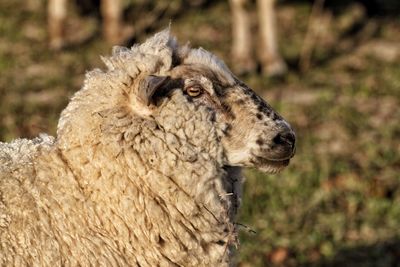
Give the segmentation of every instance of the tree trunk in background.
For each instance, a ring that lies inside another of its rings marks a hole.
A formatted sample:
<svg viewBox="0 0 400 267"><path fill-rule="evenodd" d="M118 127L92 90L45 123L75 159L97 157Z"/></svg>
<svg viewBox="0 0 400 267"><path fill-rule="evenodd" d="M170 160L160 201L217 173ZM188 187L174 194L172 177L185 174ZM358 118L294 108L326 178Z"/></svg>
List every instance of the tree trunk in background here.
<svg viewBox="0 0 400 267"><path fill-rule="evenodd" d="M252 37L250 33L250 27L249 16L246 11L245 6L246 0L230 0L232 16L232 49L233 65L237 73L244 73L249 72L254 70L255 64L253 60L252 49Z"/></svg>
<svg viewBox="0 0 400 267"><path fill-rule="evenodd" d="M55 49L61 49L64 44L64 24L66 16L67 10L67 4L66 0L49 0L47 13L48 15L48 24L49 40L50 48Z"/></svg>
<svg viewBox="0 0 400 267"><path fill-rule="evenodd" d="M276 30L275 4L275 0L258 0L257 3L259 15L259 28L261 47L259 54L264 73L270 76L278 76L283 75L287 71L287 67L280 55L278 47L278 40Z"/></svg>
<svg viewBox="0 0 400 267"><path fill-rule="evenodd" d="M121 0L101 0L101 12L103 19L103 35L107 41L111 44L118 44L121 40L122 36L121 35L122 27L121 23L122 19L122 5Z"/></svg>

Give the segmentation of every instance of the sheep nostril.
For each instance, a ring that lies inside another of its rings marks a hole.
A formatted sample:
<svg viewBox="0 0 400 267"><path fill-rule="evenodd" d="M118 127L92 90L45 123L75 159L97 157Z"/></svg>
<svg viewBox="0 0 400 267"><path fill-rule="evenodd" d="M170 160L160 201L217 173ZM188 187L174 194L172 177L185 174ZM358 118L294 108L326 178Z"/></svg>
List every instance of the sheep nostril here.
<svg viewBox="0 0 400 267"><path fill-rule="evenodd" d="M295 137L294 133L290 130L288 130L277 134L273 139L272 141L276 144L279 145L290 145L292 149L295 145Z"/></svg>

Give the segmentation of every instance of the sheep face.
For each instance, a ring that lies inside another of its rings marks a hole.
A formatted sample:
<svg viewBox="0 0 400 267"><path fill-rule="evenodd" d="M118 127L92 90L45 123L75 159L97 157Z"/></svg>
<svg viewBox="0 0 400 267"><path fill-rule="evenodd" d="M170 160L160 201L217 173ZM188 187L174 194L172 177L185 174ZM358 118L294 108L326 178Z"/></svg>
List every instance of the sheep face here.
<svg viewBox="0 0 400 267"><path fill-rule="evenodd" d="M211 53L203 49L193 49L187 46L179 46L168 30L159 33L142 44L131 48L114 47L112 58L102 58L108 67L108 72L94 71L88 75L86 87L105 88L104 83L109 83L111 88L118 88L114 90L95 91L98 96L93 104L95 110L106 110L109 114L113 109L119 115L122 106L129 106L126 112L133 112L134 116L155 122L159 128L172 134L178 141L168 147L179 151L175 146L179 144L186 151L179 154L208 154L213 141L213 147L219 147L212 157L220 159L222 165L233 166L255 167L263 171L271 173L277 172L287 166L295 150L295 135L289 124L260 97L231 73L224 63ZM126 125L125 121L118 123L120 115L103 120L101 129L115 128L117 124ZM65 113L64 119L70 115L76 104L71 104ZM59 134L61 134L65 119L60 120ZM84 128L76 126L81 135ZM95 104L98 102L105 103L107 106ZM196 156L188 156L190 162ZM85 89L79 94L87 94ZM120 84L127 87L122 90ZM97 83L91 86L91 82Z"/></svg>
<svg viewBox="0 0 400 267"><path fill-rule="evenodd" d="M201 64L183 64L174 68L169 72L167 77L163 76L159 77L155 76L146 82L146 89L142 90L152 95L156 104L149 106L156 110L165 100L165 95L177 97L177 94L184 99L185 105L194 107L188 108L185 115L192 118L196 118L196 112L208 112L208 116L201 116L197 119L207 120L211 131L215 128L220 129L218 139L222 142L225 165L232 166L238 166L255 167L265 172L274 173L279 171L288 165L290 158L294 155L295 147L295 135L289 124L260 97L242 82L237 79L229 72L210 68ZM207 135L194 136L194 134L190 138L210 139ZM153 116L162 116L162 112L157 112L152 112Z"/></svg>
<svg viewBox="0 0 400 267"><path fill-rule="evenodd" d="M238 81L231 87L226 89L221 98L222 105L230 112L231 116L227 117L227 122L229 126L227 133L222 140L225 148L228 164L251 167L255 167L263 171L270 173L274 173L278 172L288 165L295 152L295 135L289 124L260 97L242 82Z"/></svg>

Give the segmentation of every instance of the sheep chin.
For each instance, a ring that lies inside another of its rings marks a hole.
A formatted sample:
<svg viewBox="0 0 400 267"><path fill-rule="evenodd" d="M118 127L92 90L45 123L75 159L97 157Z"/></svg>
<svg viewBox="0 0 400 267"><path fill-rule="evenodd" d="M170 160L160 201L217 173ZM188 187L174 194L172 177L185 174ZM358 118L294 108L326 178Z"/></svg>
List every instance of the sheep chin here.
<svg viewBox="0 0 400 267"><path fill-rule="evenodd" d="M290 161L289 159L281 161L276 161L264 160L262 163L262 164L256 166L257 169L265 173L272 174L276 174L280 172L286 167L287 167Z"/></svg>

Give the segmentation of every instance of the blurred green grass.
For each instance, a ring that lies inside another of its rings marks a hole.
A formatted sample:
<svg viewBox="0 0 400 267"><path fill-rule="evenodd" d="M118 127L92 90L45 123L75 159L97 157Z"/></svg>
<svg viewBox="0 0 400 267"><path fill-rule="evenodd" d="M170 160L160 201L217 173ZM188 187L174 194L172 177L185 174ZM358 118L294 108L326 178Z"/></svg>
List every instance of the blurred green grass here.
<svg viewBox="0 0 400 267"><path fill-rule="evenodd" d="M241 245L238 261L240 266L400 266L400 109L400 58L393 60L383 59L375 54L361 52L378 41L385 44L400 43L400 22L397 17L368 19L380 29L361 42L354 42L350 48L340 50L333 46L317 46L311 69L303 74L296 67L307 27L308 16L311 7L308 2L297 1L279 6L281 50L293 68L283 80L270 79L254 72L242 78L272 104L295 128L298 140L297 153L290 166L280 174L271 176L247 169L243 203L238 222L244 225L240 235ZM80 88L85 71L102 65L98 56L110 54L110 47L97 37L87 43L56 52L47 49L45 8L43 2L38 6L23 5L20 1L1 0L0 8L0 140L9 141L18 137L32 137L42 132L55 133L58 116L72 94ZM188 9L173 20L172 29L182 43L191 40L192 46L201 46L212 51L225 60L231 68L235 63L230 61L229 49L231 40L230 33L229 8L225 1L217 1L202 9ZM167 26L170 18L162 18L156 28ZM144 34L137 37L138 42L147 38ZM345 37L352 41L357 35Z"/></svg>

